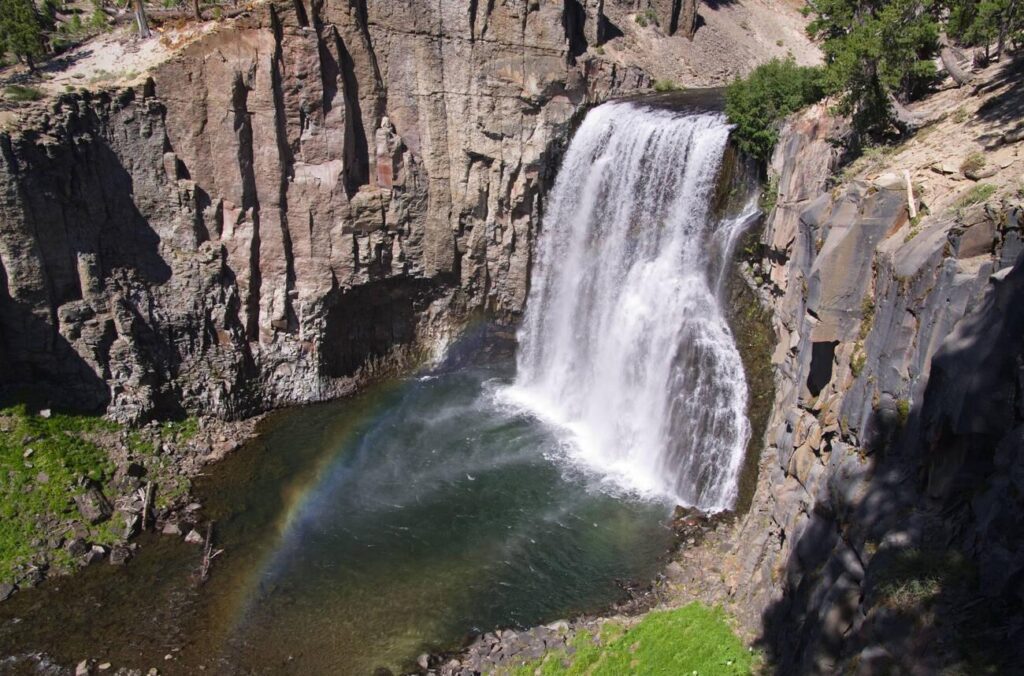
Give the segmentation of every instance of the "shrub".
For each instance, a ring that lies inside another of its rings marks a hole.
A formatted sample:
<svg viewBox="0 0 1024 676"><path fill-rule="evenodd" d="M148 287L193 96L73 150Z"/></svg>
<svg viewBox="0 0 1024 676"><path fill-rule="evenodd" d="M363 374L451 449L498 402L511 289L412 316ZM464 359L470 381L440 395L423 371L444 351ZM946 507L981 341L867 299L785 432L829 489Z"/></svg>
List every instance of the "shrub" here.
<svg viewBox="0 0 1024 676"><path fill-rule="evenodd" d="M41 91L34 87L22 85L10 85L4 89L4 95L7 100L18 102L31 101L39 100L43 95Z"/></svg>
<svg viewBox="0 0 1024 676"><path fill-rule="evenodd" d="M911 405L909 400L901 397L897 402L897 413L900 425L900 426L904 426L909 418Z"/></svg>
<svg viewBox="0 0 1024 676"><path fill-rule="evenodd" d="M785 116L822 99L824 94L820 68L798 66L793 59L780 60L776 59L757 67L748 77L736 80L727 88L725 112L731 123L735 125L734 137L741 150L765 161L770 155L779 137L779 124Z"/></svg>
<svg viewBox="0 0 1024 676"><path fill-rule="evenodd" d="M984 154L980 152L974 152L969 155L961 164L960 168L961 172L965 173L969 171L980 171L986 164L986 159Z"/></svg>
<svg viewBox="0 0 1024 676"><path fill-rule="evenodd" d="M658 25L657 14L653 9L649 8L644 11L636 15L635 18L636 23L642 27L646 27L649 25Z"/></svg>
<svg viewBox="0 0 1024 676"><path fill-rule="evenodd" d="M779 188L779 176L774 173L770 173L759 198L759 208L766 214L770 214L774 209L777 203Z"/></svg>
<svg viewBox="0 0 1024 676"><path fill-rule="evenodd" d="M654 91L663 93L677 90L680 88L671 80L657 80L653 85Z"/></svg>
<svg viewBox="0 0 1024 676"><path fill-rule="evenodd" d="M108 19L105 13L101 9L97 8L94 11L90 19L90 26L95 29L103 30L107 28L108 24Z"/></svg>
<svg viewBox="0 0 1024 676"><path fill-rule="evenodd" d="M991 184L980 183L975 185L969 190L955 203L954 208L958 210L977 204L983 203L994 194L996 187Z"/></svg>

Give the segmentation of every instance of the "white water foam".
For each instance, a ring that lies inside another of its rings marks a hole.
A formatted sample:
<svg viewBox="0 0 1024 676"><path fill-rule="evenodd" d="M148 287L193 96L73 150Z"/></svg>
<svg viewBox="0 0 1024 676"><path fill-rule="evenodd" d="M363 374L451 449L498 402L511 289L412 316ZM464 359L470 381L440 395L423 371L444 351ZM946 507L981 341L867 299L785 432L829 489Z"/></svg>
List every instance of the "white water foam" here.
<svg viewBox="0 0 1024 676"><path fill-rule="evenodd" d="M730 128L720 114L673 112L614 102L592 109L572 140L555 183L540 239L524 324L521 329L516 382L502 393L505 401L524 407L542 420L570 434L575 459L606 474L629 490L666 496L680 503L712 511L730 508L735 499L737 479L750 429L745 413L748 395L741 360L721 308L720 289L728 259L746 218L717 220L708 213Z"/></svg>

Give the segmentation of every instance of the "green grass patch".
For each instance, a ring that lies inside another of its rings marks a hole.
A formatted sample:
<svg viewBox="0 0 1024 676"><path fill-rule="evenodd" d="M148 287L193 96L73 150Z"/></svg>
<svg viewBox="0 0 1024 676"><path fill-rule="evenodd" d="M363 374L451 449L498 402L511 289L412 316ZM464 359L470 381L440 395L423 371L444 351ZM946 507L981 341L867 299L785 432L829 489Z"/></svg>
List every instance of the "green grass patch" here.
<svg viewBox="0 0 1024 676"><path fill-rule="evenodd" d="M658 80L654 82L653 89L657 92L662 93L674 91L678 91L680 88L674 81L665 79L667 80Z"/></svg>
<svg viewBox="0 0 1024 676"><path fill-rule="evenodd" d="M724 610L708 608L696 602L675 610L651 612L637 624L627 629L614 622L605 623L598 640L588 632L577 633L571 644L575 651L571 655L563 651L552 651L541 660L529 663L511 672L517 676L532 676L539 673L545 676L573 675L618 676L625 674L642 674L654 676L676 676L682 674L721 675L750 674L754 669L756 655L746 648L730 628Z"/></svg>
<svg viewBox="0 0 1024 676"><path fill-rule="evenodd" d="M22 85L10 85L4 89L4 98L10 101L19 102L35 101L41 99L43 95L42 91L34 87Z"/></svg>
<svg viewBox="0 0 1024 676"><path fill-rule="evenodd" d="M162 443L170 441L180 443L186 443L195 437L199 429L199 419L190 417L179 421L162 421L155 430L148 427L135 429L128 433L127 444L132 454L138 456L148 456L157 454Z"/></svg>
<svg viewBox="0 0 1024 676"><path fill-rule="evenodd" d="M954 209L958 210L987 201L996 191L996 186L984 183L980 183L973 186L972 188L965 192L955 204Z"/></svg>
<svg viewBox="0 0 1024 676"><path fill-rule="evenodd" d="M37 548L32 543L66 535L61 530L63 524L78 514L72 498L81 491L78 481L83 476L101 482L112 474L114 467L106 452L88 438L89 433L117 430L116 424L96 416L66 415L55 413L49 418L30 414L23 405L0 410L0 580L11 579L19 566L28 562Z"/></svg>

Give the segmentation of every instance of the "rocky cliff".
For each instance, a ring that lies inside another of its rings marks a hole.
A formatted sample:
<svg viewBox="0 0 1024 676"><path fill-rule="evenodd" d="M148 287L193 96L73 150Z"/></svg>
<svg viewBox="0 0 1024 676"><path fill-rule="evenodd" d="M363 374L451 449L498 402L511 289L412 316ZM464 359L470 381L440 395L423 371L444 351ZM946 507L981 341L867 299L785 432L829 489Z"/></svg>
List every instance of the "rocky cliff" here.
<svg viewBox="0 0 1024 676"><path fill-rule="evenodd" d="M56 403L106 411L125 422L187 411L237 418L268 407L326 398L348 392L363 374L420 358L474 312L512 319L525 303L532 237L541 217L544 191L575 115L589 103L650 86L653 79L634 63L647 62L660 45L690 45L697 27L697 5L687 0L590 0L428 3L352 0L325 1L258 4L253 12L203 31L132 87L96 93L61 94L53 106L22 115L15 130L0 134L0 356L0 386L38 386ZM742 70L773 53L755 46L731 64ZM701 32L715 39L724 20Z"/></svg>
<svg viewBox="0 0 1024 676"><path fill-rule="evenodd" d="M65 403L101 409L127 420L183 409L236 417L265 407L340 395L373 360L401 360L402 347L419 349L475 310L514 315L524 303L531 236L541 210L541 191L574 113L588 101L649 84L643 73L574 59L576 41L586 47L585 29L600 22L600 9L567 3L441 4L344 2L273 4L195 42L157 69L144 87L111 93L62 96L54 108L23 122L21 132L0 136L0 280L0 312L8 385L45 383Z"/></svg>
<svg viewBox="0 0 1024 676"><path fill-rule="evenodd" d="M729 604L781 673L935 673L948 667L969 673L1021 663L1024 542L1021 369L1024 360L1021 305L1024 149L1012 134L1021 102L1014 75L997 72L979 99L955 89L936 96L920 110L934 121L904 145L870 154L838 173L843 161L836 153L847 127L822 105L789 122L771 164L779 196L762 238L763 253L747 270L773 314L778 341L774 356L776 396L751 511L703 550L687 554L675 578L691 595Z"/></svg>

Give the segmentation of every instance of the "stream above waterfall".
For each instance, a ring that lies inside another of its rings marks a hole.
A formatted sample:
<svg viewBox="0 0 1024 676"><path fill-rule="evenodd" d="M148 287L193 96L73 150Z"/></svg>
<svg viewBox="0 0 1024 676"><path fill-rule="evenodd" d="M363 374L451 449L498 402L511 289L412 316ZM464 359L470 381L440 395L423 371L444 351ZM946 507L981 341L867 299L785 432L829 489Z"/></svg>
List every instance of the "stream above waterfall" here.
<svg viewBox="0 0 1024 676"><path fill-rule="evenodd" d="M600 610L624 598L623 585L653 580L674 540L667 523L676 503L716 511L731 507L749 430L744 372L723 312L720 289L735 241L751 214L749 207L719 218L709 215L729 130L721 115L614 103L592 109L569 146L542 226L527 312L515 343L482 326L471 327L441 364L370 388L346 400L276 412L263 421L259 437L217 465L196 484L204 518L216 522L217 557L210 580L200 588L190 582L202 549L169 537L144 535L140 555L125 568L97 564L70 578L51 580L0 605L0 665L9 671L49 661L68 666L86 657L164 673L367 673L413 669L420 652L456 649L466 637L500 627L522 627Z"/></svg>

